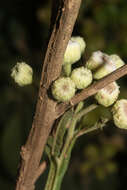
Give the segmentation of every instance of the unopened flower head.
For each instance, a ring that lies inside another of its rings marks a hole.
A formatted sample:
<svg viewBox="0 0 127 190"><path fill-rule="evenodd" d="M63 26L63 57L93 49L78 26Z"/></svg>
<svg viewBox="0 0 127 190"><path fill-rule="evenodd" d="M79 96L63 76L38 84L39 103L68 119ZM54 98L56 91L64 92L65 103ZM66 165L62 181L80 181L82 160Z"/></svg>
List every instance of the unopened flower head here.
<svg viewBox="0 0 127 190"><path fill-rule="evenodd" d="M104 61L103 65L96 70L93 75L94 77L94 79L100 79L112 72L119 68L120 67L124 65L124 63L120 58L120 57L116 55L106 56L108 55L104 56Z"/></svg>
<svg viewBox="0 0 127 190"><path fill-rule="evenodd" d="M77 89L81 89L85 88L89 85L91 84L92 80L92 73L89 69L82 67L78 67L80 68L77 68L72 71L71 78L74 82L76 86Z"/></svg>
<svg viewBox="0 0 127 190"><path fill-rule="evenodd" d="M114 122L116 126L123 129L127 129L127 101L126 99L122 99L118 101L117 101L113 107L112 109L113 117Z"/></svg>
<svg viewBox="0 0 127 190"><path fill-rule="evenodd" d="M81 57L81 51L79 43L75 42L76 41L69 40L69 42L66 49L64 56L64 64L72 64L78 61Z"/></svg>
<svg viewBox="0 0 127 190"><path fill-rule="evenodd" d="M24 62L18 62L12 69L11 76L19 86L23 86L28 85L32 83L33 70L32 69L29 65Z"/></svg>
<svg viewBox="0 0 127 190"><path fill-rule="evenodd" d="M91 70L94 70L101 66L103 63L103 59L104 53L100 51L96 51L94 52L93 52L91 56L87 62L86 65L87 68Z"/></svg>
<svg viewBox="0 0 127 190"><path fill-rule="evenodd" d="M116 68L118 68L124 65L125 64L123 60L117 55L116 54L112 54L111 56L110 54L110 58L114 63L115 61Z"/></svg>
<svg viewBox="0 0 127 190"><path fill-rule="evenodd" d="M111 83L102 89L97 92L95 96L95 98L99 104L103 105L103 106L107 107L111 105L117 100L119 93L119 87L116 82L112 82L114 83Z"/></svg>
<svg viewBox="0 0 127 190"><path fill-rule="evenodd" d="M75 94L76 89L75 86L74 82L68 77L62 77L58 79L53 83L52 90L52 94L54 98L60 102L62 102L69 101Z"/></svg>
<svg viewBox="0 0 127 190"><path fill-rule="evenodd" d="M79 43L81 51L81 53L82 55L85 49L86 45L86 44L83 38L79 36L74 36L70 38L72 39L71 40L76 42Z"/></svg>

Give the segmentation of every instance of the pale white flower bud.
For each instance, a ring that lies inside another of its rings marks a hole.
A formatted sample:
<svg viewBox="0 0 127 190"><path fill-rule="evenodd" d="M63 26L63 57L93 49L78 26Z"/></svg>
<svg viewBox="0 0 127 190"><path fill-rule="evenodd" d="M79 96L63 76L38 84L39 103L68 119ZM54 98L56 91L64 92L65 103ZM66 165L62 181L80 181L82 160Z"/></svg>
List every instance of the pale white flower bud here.
<svg viewBox="0 0 127 190"><path fill-rule="evenodd" d="M76 91L74 82L68 77L62 77L58 79L53 83L52 88L52 94L55 99L61 102L69 101L75 94L75 90Z"/></svg>
<svg viewBox="0 0 127 190"><path fill-rule="evenodd" d="M83 67L83 66L78 68L77 68L72 71L71 78L74 82L76 86L77 89L81 89L85 88L92 83L92 72L88 69Z"/></svg>
<svg viewBox="0 0 127 190"><path fill-rule="evenodd" d="M11 76L14 80L19 86L23 86L28 85L32 83L33 70L32 69L29 65L24 62L18 62L12 69Z"/></svg>
<svg viewBox="0 0 127 190"><path fill-rule="evenodd" d="M86 45L86 44L83 38L79 36L75 36L71 37L71 40L79 43L81 51L81 53L82 55L85 49Z"/></svg>
<svg viewBox="0 0 127 190"><path fill-rule="evenodd" d="M79 43L75 42L76 41L69 40L69 42L66 49L64 56L64 64L72 64L78 61L81 57L81 51Z"/></svg>
<svg viewBox="0 0 127 190"><path fill-rule="evenodd" d="M107 107L113 104L117 99L120 91L119 92L119 87L116 82L112 82L114 83L111 83L102 89L97 92L95 96L95 98L99 104L103 105L103 106Z"/></svg>
<svg viewBox="0 0 127 190"><path fill-rule="evenodd" d="M95 71L93 75L94 77L94 79L100 79L112 72L119 68L120 67L124 65L124 63L119 56L115 55L110 55L112 56L104 56L104 62L102 66Z"/></svg>
<svg viewBox="0 0 127 190"><path fill-rule="evenodd" d="M113 115L113 119L116 126L123 129L127 129L127 101L126 99L122 99L118 101L114 104L112 111Z"/></svg>
<svg viewBox="0 0 127 190"><path fill-rule="evenodd" d="M117 55L115 54L111 54L113 55L110 55L111 60L115 62L116 68L118 68L124 65L125 64L123 60Z"/></svg>
<svg viewBox="0 0 127 190"><path fill-rule="evenodd" d="M93 52L91 56L87 62L86 63L86 67L91 70L95 70L96 69L102 65L104 60L103 59L104 53L100 51L97 51Z"/></svg>

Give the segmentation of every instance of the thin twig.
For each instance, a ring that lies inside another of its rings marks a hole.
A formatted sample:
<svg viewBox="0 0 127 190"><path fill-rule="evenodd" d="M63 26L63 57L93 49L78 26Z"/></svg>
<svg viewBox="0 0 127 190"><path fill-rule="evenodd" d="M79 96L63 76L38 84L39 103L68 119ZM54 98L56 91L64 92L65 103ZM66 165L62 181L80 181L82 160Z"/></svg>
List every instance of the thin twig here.
<svg viewBox="0 0 127 190"><path fill-rule="evenodd" d="M82 119L80 118L92 111L98 107L98 105L94 104L93 104L89 106L80 111L77 115L76 113L76 117L78 120Z"/></svg>
<svg viewBox="0 0 127 190"><path fill-rule="evenodd" d="M106 119L102 122L103 121L99 122L98 122L94 125L92 127L86 128L85 127L76 134L76 138L77 138L83 135L96 130L98 129L102 129L106 124L106 123L110 120Z"/></svg>

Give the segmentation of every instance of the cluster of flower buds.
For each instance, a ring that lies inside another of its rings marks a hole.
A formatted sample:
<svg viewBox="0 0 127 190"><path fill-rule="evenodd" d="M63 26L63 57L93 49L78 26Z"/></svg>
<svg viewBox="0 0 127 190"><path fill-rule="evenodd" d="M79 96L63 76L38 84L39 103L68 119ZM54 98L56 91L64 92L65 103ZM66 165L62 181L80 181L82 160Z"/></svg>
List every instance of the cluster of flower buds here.
<svg viewBox="0 0 127 190"><path fill-rule="evenodd" d="M72 37L69 42L66 49L64 56L64 62L63 66L64 74L65 76L58 79L53 83L52 90L53 97L58 101L59 101L63 102L68 101L74 96L77 89L83 89L85 88L92 83L92 79L93 79L91 70L88 69L83 66L75 69L72 71L71 69L73 68L70 66L80 60L81 56L85 50L86 44L83 38L78 36L76 37Z"/></svg>
<svg viewBox="0 0 127 190"><path fill-rule="evenodd" d="M123 129L127 129L127 101L126 99L122 99L117 101L117 99L119 95L119 87L116 82L114 82L110 84L96 93L95 98L99 104L100 104L106 107L110 106L113 104L114 104L112 109L113 119L116 126ZM93 75L93 78L97 80L102 78L112 72L125 64L124 62L119 56L115 54L111 55L108 55L100 51L95 51L97 52L93 52L92 56L89 59L86 64L87 68L88 68L92 71Z"/></svg>
<svg viewBox="0 0 127 190"><path fill-rule="evenodd" d="M72 37L69 42L64 56L64 62L63 66L65 75L54 82L52 88L52 93L54 97L57 101L62 101L60 102L69 101L75 94L76 90L80 90L85 88L91 84L93 80L93 79L98 80L102 78L117 69L125 64L123 60L117 55L116 54L110 55L107 54L100 51L96 51L92 53L91 57L88 60L84 66L81 66L72 70L72 69L71 65L80 60L81 56L83 53L85 49L86 45L84 40L80 37ZM113 82L108 85L102 89L97 92L95 96L94 96L97 102L105 107L108 107L114 104L113 109L112 107L113 118L114 122L117 127L127 129L127 100L119 100L117 101L119 94L120 93L118 84L115 82Z"/></svg>
<svg viewBox="0 0 127 190"><path fill-rule="evenodd" d="M73 64L80 60L81 57L84 52L86 45L85 40L81 37L77 36L75 37L71 37L68 44L64 55L63 68L64 74L54 82L51 89L53 97L59 102L65 102L70 100L75 94L76 90L80 90L86 88L92 83L93 79L97 80L102 78L117 69L125 64L123 60L119 56L115 54L111 55L106 54L100 51L93 52L91 56L88 60L84 66L81 66L72 70L72 64ZM106 107L110 106L114 104L112 109L113 117L114 122L117 127L127 129L127 100L124 99L116 101L119 95L119 87L116 82L113 82L108 85L102 89L98 91L94 97L98 103ZM32 83L33 70L29 65L23 62L19 63L19 61L12 69L11 76L19 86L24 86Z"/></svg>
<svg viewBox="0 0 127 190"><path fill-rule="evenodd" d="M74 95L77 89L79 90L87 87L92 83L93 79L97 80L102 78L108 74L112 72L118 68L124 65L124 63L122 59L117 55L109 55L104 53L100 51L93 52L91 56L84 66L81 66L72 70L72 64L73 64L80 60L81 56L85 50L86 44L83 38L78 36L76 37L71 37L71 38L67 46L64 56L64 63L63 65L64 75L56 81L54 83L52 89L52 93L55 99L63 102L68 100L69 101ZM119 87L115 81L99 91L95 96L95 98L99 104L100 104L106 107L110 106L117 100L119 93ZM73 88L76 90L71 94L69 90L72 88L67 88L67 84L66 80L70 80L69 79L75 84L75 88L73 84ZM58 80L58 84L59 88L57 90L57 82ZM65 95L67 92L68 89L68 97L67 98L67 94ZM66 87L66 92L65 91L65 85ZM60 96L64 96L63 98Z"/></svg>

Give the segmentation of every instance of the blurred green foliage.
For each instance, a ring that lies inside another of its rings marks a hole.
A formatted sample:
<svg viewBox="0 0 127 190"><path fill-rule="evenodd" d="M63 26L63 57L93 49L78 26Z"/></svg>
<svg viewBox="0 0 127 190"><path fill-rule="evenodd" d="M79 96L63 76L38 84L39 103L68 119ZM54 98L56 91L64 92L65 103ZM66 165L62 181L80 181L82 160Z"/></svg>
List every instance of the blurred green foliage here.
<svg viewBox="0 0 127 190"><path fill-rule="evenodd" d="M14 189L17 171L19 166L20 154L20 148L25 142L31 127L32 119L34 114L37 95L42 65L41 65L45 50L49 30L51 1L47 0L28 1L22 0L5 0L1 2L0 11L0 85L1 89L0 98L0 131L1 129L0 138L0 189L9 190ZM127 177L127 152L126 148L127 142L127 132L114 128L112 122L102 130L84 136L80 138L73 151L72 157L69 170L66 175L62 189L68 189L78 190L96 190L105 189L114 190L127 189L126 179ZM80 35L85 39L87 46L86 51L84 55L84 59L88 59L92 52L92 51L101 50L109 54L116 53L120 55L125 62L127 59L127 2L124 0L87 0L82 2L80 12L72 35ZM16 85L10 77L11 68L14 66L17 61L25 61L33 67L34 73L34 83L30 86L21 88ZM95 110L97 111L82 119L81 125L89 125L97 119L101 111ZM119 80L121 91L120 98L127 98L126 77ZM42 189L42 185L46 178L44 174L37 183L37 190ZM110 117L109 112L103 108L101 110L102 115L106 114Z"/></svg>

